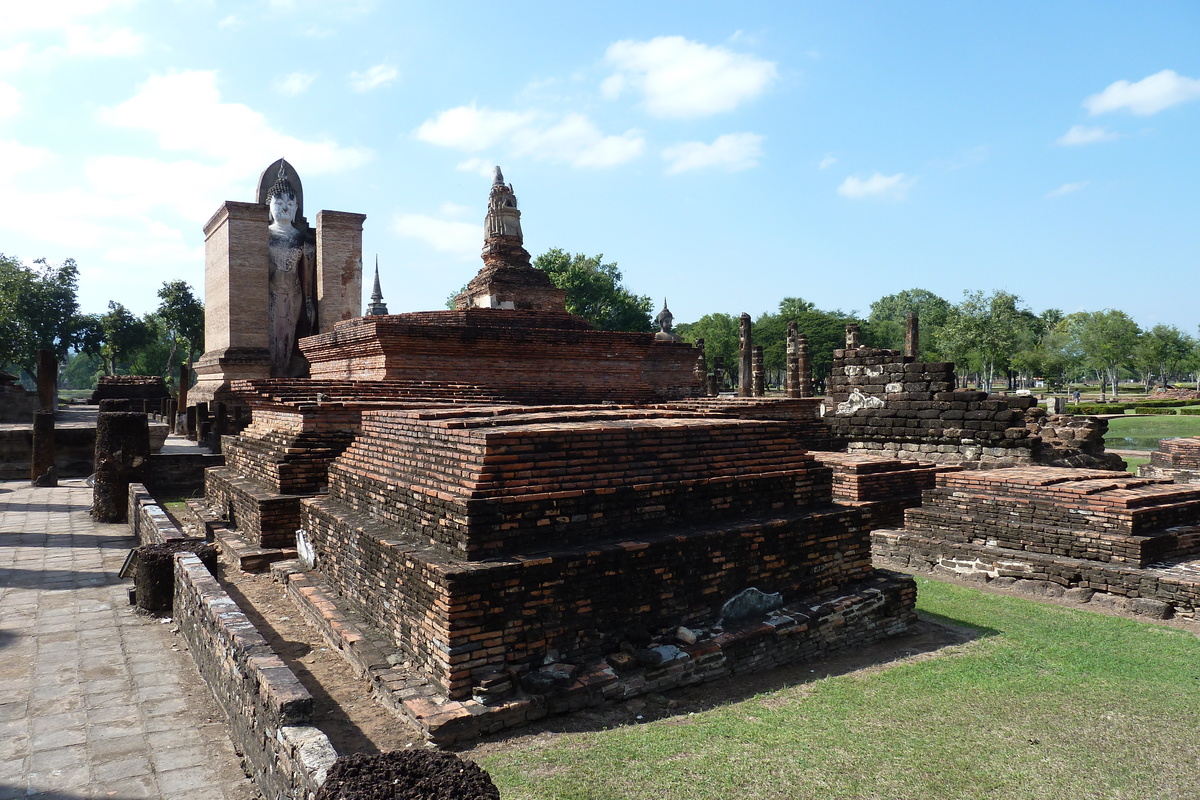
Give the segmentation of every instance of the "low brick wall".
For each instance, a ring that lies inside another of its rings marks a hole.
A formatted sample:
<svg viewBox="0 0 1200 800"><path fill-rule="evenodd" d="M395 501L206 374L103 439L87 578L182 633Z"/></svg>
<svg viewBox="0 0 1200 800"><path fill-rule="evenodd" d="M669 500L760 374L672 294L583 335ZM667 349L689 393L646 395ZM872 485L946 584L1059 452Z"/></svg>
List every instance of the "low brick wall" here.
<svg viewBox="0 0 1200 800"><path fill-rule="evenodd" d="M256 546L274 548L294 546L296 530L300 522L300 496L273 493L256 482L235 474L227 467L217 467L205 471L205 496L207 503L234 527L244 539Z"/></svg>
<svg viewBox="0 0 1200 800"><path fill-rule="evenodd" d="M182 552L175 557L174 618L201 673L226 716L232 740L265 797L312 800L338 755L324 733L311 725L313 699L195 555Z"/></svg>
<svg viewBox="0 0 1200 800"><path fill-rule="evenodd" d="M142 545L159 544L190 538L180 530L165 512L143 484L130 482L128 489L127 523L132 533Z"/></svg>
<svg viewBox="0 0 1200 800"><path fill-rule="evenodd" d="M194 453L154 453L150 456L147 484L150 489L161 496L171 494L180 495L200 492L204 487L204 475L206 469L224 465L225 459L224 455L204 452Z"/></svg>

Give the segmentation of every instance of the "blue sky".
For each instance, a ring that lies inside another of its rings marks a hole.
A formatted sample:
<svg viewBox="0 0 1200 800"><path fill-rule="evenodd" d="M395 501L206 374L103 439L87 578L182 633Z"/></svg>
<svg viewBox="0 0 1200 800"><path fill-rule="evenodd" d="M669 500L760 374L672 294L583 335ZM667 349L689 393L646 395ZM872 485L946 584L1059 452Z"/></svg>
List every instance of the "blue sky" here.
<svg viewBox="0 0 1200 800"><path fill-rule="evenodd" d="M306 216L322 208L365 213L364 246L368 269L378 254L386 301L393 312L435 309L478 270L490 166L500 164L521 201L527 248L533 255L555 246L617 261L631 290L669 301L680 323L713 311L762 313L788 295L863 314L882 295L920 286L955 302L969 289L1014 291L1036 311L1123 309L1145 327L1164 322L1196 333L1200 232L1200 2L815 3L438 3L289 1L57 0L0 4L0 251L23 259L78 260L84 311L101 311L112 298L140 313L154 309L162 281L181 278L203 291L203 224L225 199L248 201L261 169L283 155L304 180Z"/></svg>

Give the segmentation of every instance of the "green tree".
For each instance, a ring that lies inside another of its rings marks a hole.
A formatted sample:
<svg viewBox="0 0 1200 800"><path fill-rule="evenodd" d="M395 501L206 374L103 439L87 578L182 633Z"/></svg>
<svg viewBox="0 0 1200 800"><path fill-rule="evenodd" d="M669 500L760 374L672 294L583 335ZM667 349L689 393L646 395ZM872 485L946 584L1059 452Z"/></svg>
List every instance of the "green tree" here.
<svg viewBox="0 0 1200 800"><path fill-rule="evenodd" d="M985 391L991 392L996 372L1008 368L1019 343L1023 331L1027 329L1029 312L1019 307L1020 297L1000 290L986 296L982 291L965 292L963 301L954 306L938 336L938 345L956 364L961 374L965 363L979 373Z"/></svg>
<svg viewBox="0 0 1200 800"><path fill-rule="evenodd" d="M153 342L153 330L145 321L137 318L120 303L108 301L109 312L103 315L90 315L86 322L86 327L82 337L81 349L86 353L101 358L106 375L114 375L126 365L127 361L137 350Z"/></svg>
<svg viewBox="0 0 1200 800"><path fill-rule="evenodd" d="M707 368L710 372L714 368L715 358L720 357L724 359L724 368L732 383L736 383L738 377L740 340L738 319L726 313L712 313L701 317L698 321L674 326L674 331L684 340L693 344L699 339L704 339Z"/></svg>
<svg viewBox="0 0 1200 800"><path fill-rule="evenodd" d="M567 291L566 307L569 312L584 317L597 329L611 331L649 332L653 329L650 297L635 295L622 285L622 274L615 263L603 263L603 256L572 255L559 248L552 248L534 259L532 265L548 274L556 287Z"/></svg>
<svg viewBox="0 0 1200 800"><path fill-rule="evenodd" d="M35 267L27 267L17 259L0 254L0 363L14 365L32 374L35 367L38 349L45 348L53 350L60 363L66 360L70 349L77 341L81 323L76 296L79 270L72 259L68 259L58 266L49 265L44 259L35 260Z"/></svg>
<svg viewBox="0 0 1200 800"><path fill-rule="evenodd" d="M160 303L154 315L161 327L160 332L168 344L168 352L160 373L169 377L177 364L181 362L190 363L203 352L204 340L204 304L196 298L190 285L182 280L164 282L158 293Z"/></svg>
<svg viewBox="0 0 1200 800"><path fill-rule="evenodd" d="M1121 371L1131 363L1141 333L1139 327L1127 314L1118 310L1107 309L1099 312L1080 312L1069 316L1065 322L1069 326L1085 364L1100 375L1102 384L1106 381L1112 386L1114 398L1119 395L1119 383Z"/></svg>
<svg viewBox="0 0 1200 800"><path fill-rule="evenodd" d="M952 307L950 303L937 295L924 289L911 289L883 297L873 303L863 332L864 340L872 346L896 350L901 350L904 346L908 312L913 312L918 315L920 336L920 351L917 358L922 361L940 361L942 357L935 347L939 331L944 325Z"/></svg>
<svg viewBox="0 0 1200 800"><path fill-rule="evenodd" d="M1144 387L1148 390L1153 374L1157 372L1161 384L1167 384L1191 351L1194 344L1192 338L1174 326L1159 324L1142 334L1133 354L1133 362L1142 378Z"/></svg>

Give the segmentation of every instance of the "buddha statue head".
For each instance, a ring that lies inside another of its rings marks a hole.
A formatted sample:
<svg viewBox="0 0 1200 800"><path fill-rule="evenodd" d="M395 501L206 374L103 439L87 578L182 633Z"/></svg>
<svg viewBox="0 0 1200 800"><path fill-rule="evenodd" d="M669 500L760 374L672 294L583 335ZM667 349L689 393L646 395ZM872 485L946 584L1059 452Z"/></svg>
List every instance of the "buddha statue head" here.
<svg viewBox="0 0 1200 800"><path fill-rule="evenodd" d="M270 212L271 226L275 228L292 228L298 211L298 203L297 194L286 174L282 163L276 180L267 192L266 201Z"/></svg>

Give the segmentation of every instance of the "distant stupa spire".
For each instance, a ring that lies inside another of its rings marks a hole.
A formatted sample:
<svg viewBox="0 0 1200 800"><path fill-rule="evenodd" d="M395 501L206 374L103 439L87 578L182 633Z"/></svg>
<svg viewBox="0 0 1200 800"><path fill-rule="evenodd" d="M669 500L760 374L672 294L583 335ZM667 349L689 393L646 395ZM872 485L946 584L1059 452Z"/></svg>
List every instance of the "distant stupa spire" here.
<svg viewBox="0 0 1200 800"><path fill-rule="evenodd" d="M389 313L386 304L383 303L379 274L378 261L378 257L376 254L376 259L374 281L371 297L371 302L368 307L366 315L370 316L377 315L386 315Z"/></svg>

